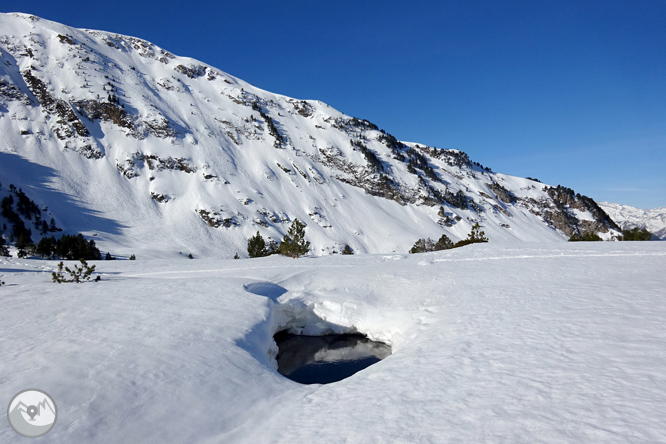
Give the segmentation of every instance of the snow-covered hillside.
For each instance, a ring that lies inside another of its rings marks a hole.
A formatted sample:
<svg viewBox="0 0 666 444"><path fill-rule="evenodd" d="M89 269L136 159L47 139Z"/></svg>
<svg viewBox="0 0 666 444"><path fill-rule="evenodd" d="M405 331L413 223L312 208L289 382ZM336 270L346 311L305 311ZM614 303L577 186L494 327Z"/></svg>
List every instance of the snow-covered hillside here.
<svg viewBox="0 0 666 444"><path fill-rule="evenodd" d="M551 243L479 244L449 251L414 255L372 255L311 257L295 260L280 256L240 260L151 260L98 262L102 282L58 285L51 282L52 261L0 258L0 297L0 401L6 403L21 390L38 387L53 397L59 411L55 428L38 442L47 443L465 443L494 442L519 443L666 443L666 274L666 242ZM297 323L301 326L327 325L334 330L354 329L391 344L393 355L343 381L327 385L301 385L283 377L275 371L273 332ZM3 417L0 432L1 443L20 442Z"/></svg>
<svg viewBox="0 0 666 444"><path fill-rule="evenodd" d="M267 92L193 59L178 56L141 39L99 31L80 30L24 14L0 14L0 194L6 194L10 183L23 190L40 208L48 207L49 214L65 232L83 232L112 254L163 257L191 253L197 256L231 257L236 253L244 256L248 238L257 232L279 241L295 218L307 223L307 237L316 256L340 251L346 243L357 253L406 252L418 238L448 236L455 241L465 237L478 221L492 242L562 240L577 232L597 232L609 240L617 227L594 202L564 187L553 188L532 180L495 173L470 160L463 152L400 142L370 122L345 115L315 100L299 100Z"/></svg>
<svg viewBox="0 0 666 444"><path fill-rule="evenodd" d="M659 239L666 240L666 207L646 210L620 204L605 202L599 202L599 206L623 229L628 229L635 228L646 229Z"/></svg>

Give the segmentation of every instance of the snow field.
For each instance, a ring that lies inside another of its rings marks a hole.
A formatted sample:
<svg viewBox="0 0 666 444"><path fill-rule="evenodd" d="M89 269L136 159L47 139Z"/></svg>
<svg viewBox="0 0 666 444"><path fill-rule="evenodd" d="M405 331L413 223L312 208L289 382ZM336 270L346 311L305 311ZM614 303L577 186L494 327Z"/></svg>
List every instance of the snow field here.
<svg viewBox="0 0 666 444"><path fill-rule="evenodd" d="M7 259L0 261L1 296L0 331L0 400L8 400L23 388L42 388L56 400L59 420L43 442L332 442L664 442L666 433L662 412L666 410L666 288L664 243L525 244L517 247L489 243L441 252L416 255L335 256L294 260L280 257L233 261L205 260L98 261L101 283L55 285L49 281L55 262ZM392 344L393 355L345 380L329 385L302 386L275 372L273 332L286 327L311 333L356 330ZM16 438L3 417L0 427L0 442L10 442Z"/></svg>

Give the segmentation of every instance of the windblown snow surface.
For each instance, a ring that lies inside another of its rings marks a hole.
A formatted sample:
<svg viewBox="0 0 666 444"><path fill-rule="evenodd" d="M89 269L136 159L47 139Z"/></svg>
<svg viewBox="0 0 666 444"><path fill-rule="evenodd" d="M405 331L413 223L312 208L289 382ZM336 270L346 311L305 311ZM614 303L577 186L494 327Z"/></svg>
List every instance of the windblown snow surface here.
<svg viewBox="0 0 666 444"><path fill-rule="evenodd" d="M666 442L666 244L661 242L583 243L478 244L459 249L415 255L377 255L227 260L151 260L97 262L101 283L55 284L49 281L54 262L1 258L0 267L2 309L0 313L0 401L8 403L13 395L27 388L42 388L54 398L59 412L55 427L40 443L288 443L571 442ZM392 345L393 355L345 380L327 385L300 385L276 373L272 333L285 328L310 333L356 330ZM0 424L0 442L18 442L4 415Z"/></svg>

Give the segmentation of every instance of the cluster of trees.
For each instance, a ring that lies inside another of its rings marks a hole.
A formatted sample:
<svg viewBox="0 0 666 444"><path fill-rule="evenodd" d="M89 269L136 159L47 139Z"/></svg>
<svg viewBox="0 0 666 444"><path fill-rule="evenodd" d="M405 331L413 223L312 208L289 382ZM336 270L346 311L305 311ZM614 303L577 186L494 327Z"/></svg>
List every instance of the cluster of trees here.
<svg viewBox="0 0 666 444"><path fill-rule="evenodd" d="M84 236L80 233L77 235L64 235L56 240L53 236L43 237L31 252L40 257L50 259L58 258L72 260L101 260L101 255L100 251L96 246L94 240L86 240Z"/></svg>
<svg viewBox="0 0 666 444"><path fill-rule="evenodd" d="M93 240L87 241L82 234L74 235L65 235L57 239L53 236L45 236L49 233L63 231L56 226L55 220L51 218L48 224L42 217L42 212L36 203L29 198L23 191L10 184L9 188L10 194L2 199L0 206L2 215L12 227L2 226L2 232L9 232L9 241L13 242L18 251L18 257L25 257L34 255L44 258L53 259L57 258L72 260L84 259L91 260L99 260L101 255ZM36 245L32 238L32 230L26 226L25 220L30 221L43 237ZM8 256L9 254L4 238L0 234L0 255Z"/></svg>
<svg viewBox="0 0 666 444"><path fill-rule="evenodd" d="M401 152L407 149L406 145L399 141L393 136L387 133L383 130L381 130L382 135L380 135L378 140L389 148L390 148L396 159L402 162L406 162L406 156Z"/></svg>
<svg viewBox="0 0 666 444"><path fill-rule="evenodd" d="M601 241L603 240L598 234L594 233L589 233L581 234L579 233L575 233L569 238L569 242L576 242L580 241L584 242Z"/></svg>
<svg viewBox="0 0 666 444"><path fill-rule="evenodd" d="M635 227L635 228L624 230L622 230L622 236L621 240L626 241L648 241L652 240L653 234L645 228L641 228Z"/></svg>
<svg viewBox="0 0 666 444"><path fill-rule="evenodd" d="M642 228L634 227L636 228L622 230L622 236L617 239L621 241L651 241L653 236L646 228ZM589 233L583 234L575 233L570 237L569 241L601 241L603 240L597 233Z"/></svg>
<svg viewBox="0 0 666 444"><path fill-rule="evenodd" d="M380 173L384 171L384 167L381 161L376 154L360 141L356 140L351 140L351 144L353 149L358 149L363 154L367 161L375 172Z"/></svg>
<svg viewBox="0 0 666 444"><path fill-rule="evenodd" d="M430 165L426 157L415 149L414 148L410 148L406 150L409 158L408 163L408 171L413 174L416 174L416 169L423 171L426 176L432 180L437 182L441 182L441 180L434 171Z"/></svg>
<svg viewBox="0 0 666 444"><path fill-rule="evenodd" d="M30 199L20 188L18 189L11 183L8 190L13 194L4 197L0 203L1 213L4 218L9 222L11 227L7 227L4 223L2 227L2 232L9 232L9 242L15 242L19 257L25 257L35 247L32 238L32 230L25 225L24 218L32 222L34 218L34 228L44 235L50 232L62 231L56 225L52 217L49 223L42 219L41 211L35 202Z"/></svg>
<svg viewBox="0 0 666 444"><path fill-rule="evenodd" d="M252 105L252 109L258 112L267 124L269 132L275 139L275 143L274 144L276 148L280 148L284 143L284 139L280 134L272 118L265 113L258 102L254 101Z"/></svg>
<svg viewBox="0 0 666 444"><path fill-rule="evenodd" d="M291 225L287 233L279 245L273 241L267 243L259 232L248 240L248 244L247 249L248 253L251 258L268 256L274 254L281 254L288 257L297 258L305 254L309 251L310 242L305 239L305 225L296 218Z"/></svg>
<svg viewBox="0 0 666 444"><path fill-rule="evenodd" d="M451 249L475 243L483 243L488 242L488 238L485 236L485 232L481 230L478 222L473 225L473 226L467 238L454 243L444 234L440 238L437 242L436 242L429 238L417 240L413 247L409 250L411 254Z"/></svg>

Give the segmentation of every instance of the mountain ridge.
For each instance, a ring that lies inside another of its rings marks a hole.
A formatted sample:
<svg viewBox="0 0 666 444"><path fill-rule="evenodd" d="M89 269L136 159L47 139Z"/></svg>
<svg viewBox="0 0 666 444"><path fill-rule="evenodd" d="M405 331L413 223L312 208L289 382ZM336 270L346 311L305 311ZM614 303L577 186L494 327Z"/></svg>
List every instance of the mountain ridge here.
<svg viewBox="0 0 666 444"><path fill-rule="evenodd" d="M657 239L666 240L666 207L655 208L647 210L621 204L605 202L599 202L599 206L603 208L606 213L624 230L633 228L646 229L654 235Z"/></svg>
<svg viewBox="0 0 666 444"><path fill-rule="evenodd" d="M470 160L466 153L400 141L367 120L350 117L319 101L296 99L265 91L197 60L177 56L145 40L101 31L77 29L24 14L2 14L0 85L0 153L6 160L0 168L0 183L19 186L41 206L46 206L66 233L80 231L114 254L128 254L137 251L150 258L189 252L202 256L244 256L247 239L257 232L278 242L296 217L307 224L306 233L315 255L337 253L348 243L356 253L405 253L418 238L446 235L455 240L464 239L474 223L480 223L491 241L560 241L576 233L598 233L607 240L617 235L619 226L592 200L568 188L497 173Z"/></svg>

